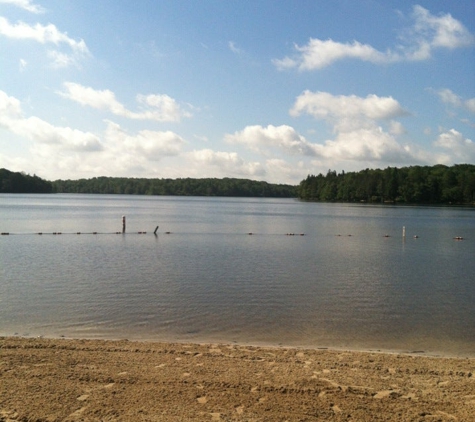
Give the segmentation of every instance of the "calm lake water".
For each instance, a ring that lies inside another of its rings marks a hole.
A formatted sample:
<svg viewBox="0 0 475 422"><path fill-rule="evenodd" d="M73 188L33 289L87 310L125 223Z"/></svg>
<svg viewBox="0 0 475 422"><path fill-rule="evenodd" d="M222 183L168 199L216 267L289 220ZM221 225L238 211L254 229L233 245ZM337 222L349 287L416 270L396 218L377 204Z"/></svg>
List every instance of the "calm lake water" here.
<svg viewBox="0 0 475 422"><path fill-rule="evenodd" d="M411 351L424 351L431 354L475 356L475 212L473 208L412 207L308 203L290 199L171 197L94 195L0 195L0 231L11 233L0 237L0 335L100 338L122 338L163 341L230 342L270 345ZM127 234L114 234L122 231L122 215L127 216ZM406 238L401 237L403 225L406 229ZM152 234L158 224L157 235Z"/></svg>

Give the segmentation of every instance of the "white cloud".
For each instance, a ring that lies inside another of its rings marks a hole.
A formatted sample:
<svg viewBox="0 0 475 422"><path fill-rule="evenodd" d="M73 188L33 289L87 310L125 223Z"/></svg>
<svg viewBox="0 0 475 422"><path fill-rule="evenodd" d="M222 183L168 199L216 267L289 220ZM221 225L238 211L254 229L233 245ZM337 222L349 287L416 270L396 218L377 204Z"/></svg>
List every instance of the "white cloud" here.
<svg viewBox="0 0 475 422"><path fill-rule="evenodd" d="M312 92L307 90L297 97L294 105L290 111L291 116L298 116L304 113L308 114L318 119L347 119L352 118L359 119L364 118L377 120L388 119L405 115L407 113L396 100L391 97L379 97L375 95L369 95L365 98L354 96L356 95L346 96L342 95L336 96L326 92Z"/></svg>
<svg viewBox="0 0 475 422"><path fill-rule="evenodd" d="M475 98L473 98L466 100L463 99L449 89L440 89L437 93L441 101L446 104L450 105L457 108L463 108L467 110L472 113L475 113Z"/></svg>
<svg viewBox="0 0 475 422"><path fill-rule="evenodd" d="M116 115L132 119L141 120L149 120L175 122L180 121L182 117L191 117L190 113L182 109L173 98L163 94L137 95L136 99L139 104L146 108L139 112L134 112L129 110L121 103L116 98L114 93L109 90L98 90L75 83L69 82L64 83L65 91L58 93L64 97L73 100L84 106L89 106L96 109L106 110Z"/></svg>
<svg viewBox="0 0 475 422"><path fill-rule="evenodd" d="M368 161L390 163L405 163L409 161L413 161L417 158L411 152L410 148L399 144L395 138L380 127L375 126L370 128L361 128L346 132L339 132L334 140L328 140L318 148L320 156L333 159L348 161Z"/></svg>
<svg viewBox="0 0 475 422"><path fill-rule="evenodd" d="M69 47L72 53L67 53L62 51L54 50L49 51L48 55L53 61L54 67L64 67L72 64L76 65L82 59L90 55L90 53L83 39L78 41L71 38L65 33L59 31L56 26L52 24L44 25L38 23L33 26L20 21L15 24L11 24L8 20L0 16L0 34L10 39L35 41L41 44L48 45L52 44L59 48L64 46Z"/></svg>
<svg viewBox="0 0 475 422"><path fill-rule="evenodd" d="M29 168L36 166L43 169L41 173L48 172L44 176L52 179L59 178L72 178L100 176L106 175L111 176L138 177L169 177L172 173L177 177L184 177L182 172L173 167L167 169L162 163L157 167L158 162L175 157L179 157L186 142L178 135L169 131L140 131L136 133L130 133L115 123L106 120L106 128L103 135L102 149L93 153L81 151L67 151L56 148L52 145L41 143L35 143L30 150L32 154L32 159Z"/></svg>
<svg viewBox="0 0 475 422"><path fill-rule="evenodd" d="M10 4L36 14L43 13L44 9L40 6L35 4L33 4L31 0L0 0L0 4Z"/></svg>
<svg viewBox="0 0 475 422"><path fill-rule="evenodd" d="M0 126L8 130L17 135L21 136L39 143L51 145L64 150L79 151L97 151L103 149L98 137L90 132L84 132L67 127L57 127L35 116L25 118L22 113L20 101L13 97L8 96L4 91L0 91Z"/></svg>
<svg viewBox="0 0 475 422"><path fill-rule="evenodd" d="M235 152L214 151L210 149L194 150L186 154L187 158L194 168L199 167L206 173L219 175L222 177L237 177L250 178L261 177L265 175L265 170L259 162L247 162L243 159Z"/></svg>
<svg viewBox="0 0 475 422"><path fill-rule="evenodd" d="M410 31L411 37L406 45L400 45L395 48L384 51L379 51L370 45L361 43L357 41L341 43L330 39L326 40L311 38L305 46L294 45L295 53L293 57L286 56L282 59L273 60L274 65L280 70L294 68L305 71L320 69L330 65L337 61L345 59L356 59L376 64L388 64L403 61L416 61L425 60L431 57L432 50L436 48L447 48L452 49L472 45L475 41L474 37L461 22L455 19L449 14L434 16L426 8L416 5L413 10L412 16L414 23Z"/></svg>
<svg viewBox="0 0 475 422"><path fill-rule="evenodd" d="M165 94L150 94L148 95L138 95L137 100L139 103L152 108L141 113L134 113L134 118L174 122L178 121L183 117L191 117L191 113L184 110L177 104L176 100Z"/></svg>
<svg viewBox="0 0 475 422"><path fill-rule="evenodd" d="M121 115L127 114L127 111L123 105L117 101L113 92L109 90L97 90L74 83L70 82L66 82L62 85L66 88L66 92L59 92L60 95L71 100L75 101L84 106L89 106L97 109L108 110L114 114Z"/></svg>
<svg viewBox="0 0 475 422"><path fill-rule="evenodd" d="M461 133L454 129L449 130L440 134L434 144L436 146L450 151L451 161L455 163L471 163L475 162L475 143L471 140L464 137Z"/></svg>
<svg viewBox="0 0 475 422"><path fill-rule="evenodd" d="M296 184L298 183L314 171L313 166L305 165L303 161L300 161L294 164L283 159L272 158L267 160L264 165L266 170L266 179L275 183L289 183Z"/></svg>
<svg viewBox="0 0 475 422"><path fill-rule="evenodd" d="M230 134L225 135L225 141L232 144L241 144L252 150L265 154L268 149L277 149L293 155L314 156L315 152L314 146L310 143L293 128L286 125L277 126L269 125L266 128L259 125L246 126L243 130Z"/></svg>
<svg viewBox="0 0 475 422"><path fill-rule="evenodd" d="M0 90L0 123L6 120L13 120L21 117L22 113L21 108L21 104L19 100L13 97L8 96L5 92Z"/></svg>
<svg viewBox="0 0 475 422"><path fill-rule="evenodd" d="M226 135L225 140L230 143L241 144L252 150L265 154L275 156L277 150L286 155L325 159L332 163L353 161L362 162L371 162L378 166L382 163L392 164L425 161L421 153L406 145L401 144L396 137L406 131L400 122L392 119L408 114L395 99L388 97L379 97L375 95L370 95L365 98L354 96L335 96L330 93L305 91L296 101L289 113L295 117L305 113L329 123L335 138L324 140L319 143L312 143L290 126L249 126L238 132ZM377 122L382 121L390 128L386 132Z"/></svg>
<svg viewBox="0 0 475 422"><path fill-rule="evenodd" d="M334 139L327 140L322 144L311 145L317 156L340 161L358 161L373 162L378 164L382 162L394 164L420 161L421 157L409 147L398 142L396 137L406 132L403 125L395 119L409 114L394 98L369 95L363 98L354 95L346 96L342 95L336 96L326 92L316 92L306 91L297 97L294 105L289 112L293 116L299 116L304 113L312 116L316 119L323 120L330 124L332 131L335 135ZM379 124L380 120L388 126L387 132Z"/></svg>
<svg viewBox="0 0 475 422"><path fill-rule="evenodd" d="M142 158L149 161L158 161L164 157L176 156L181 152L182 148L186 143L185 140L175 133L170 131L159 131L141 130L135 135L130 135L117 124L109 121L106 122L108 124L105 135L105 140L111 148L121 156L126 157L134 156Z"/></svg>
<svg viewBox="0 0 475 422"><path fill-rule="evenodd" d="M52 61L53 67L56 68L61 68L68 67L72 65L77 65L78 61L75 55L68 54L60 52L56 50L51 50L47 53L48 59L49 57Z"/></svg>
<svg viewBox="0 0 475 422"><path fill-rule="evenodd" d="M422 157L409 147L399 143L394 136L386 132L382 128L372 124L346 131L337 131L335 138L331 140L326 140L322 143L311 143L290 126L249 126L231 135L226 135L225 140L230 143L243 145L250 149L264 154L271 155L268 151L273 150L273 156L276 150L288 155L292 155L304 157L322 158L337 162L346 161L373 162L376 166L383 162L392 164L397 163L420 162Z"/></svg>
<svg viewBox="0 0 475 422"><path fill-rule="evenodd" d="M92 177L92 175L121 175L128 176L140 174L150 175L157 172L156 163L165 158L176 157L181 154L186 141L174 132L168 131L160 131L142 130L136 133L130 133L115 123L106 120L107 126L101 137L89 132L84 132L73 128L55 126L35 116L25 117L19 100L0 90L0 127L21 138L31 141L29 149L30 157L27 162L29 168L34 170L41 169L41 173L50 178L81 177ZM20 164L26 163L19 158L4 161L14 163L16 168L20 168Z"/></svg>
<svg viewBox="0 0 475 422"><path fill-rule="evenodd" d="M88 54L89 52L84 40L77 41L71 38L65 33L60 32L54 24L43 25L38 23L33 26L20 21L15 25L10 24L4 17L0 17L0 34L9 38L27 40L33 40L42 44L53 43L51 44L59 45L64 44L69 46L73 51L84 54Z"/></svg>
<svg viewBox="0 0 475 422"><path fill-rule="evenodd" d="M466 100L465 103L466 108L470 111L470 112L475 114L475 98L471 98L473 99Z"/></svg>
<svg viewBox="0 0 475 422"><path fill-rule="evenodd" d="M229 49L234 53L237 54L241 54L242 52L242 50L241 49L237 47L236 43L233 41L229 41L228 44Z"/></svg>
<svg viewBox="0 0 475 422"><path fill-rule="evenodd" d="M286 57L280 60L272 60L278 69L284 69L298 67L299 70L311 70L324 68L336 61L348 58L354 58L375 63L382 63L396 61L397 57L389 53L381 53L369 45L360 43L356 41L349 43L341 43L330 40L323 40L311 38L307 45L301 46L295 45L294 48L300 54L295 58Z"/></svg>
<svg viewBox="0 0 475 422"><path fill-rule="evenodd" d="M461 22L455 19L449 14L442 14L439 16L434 16L426 9L418 5L414 5L413 14L415 20L414 31L422 37L424 42L428 43L431 47L454 48L469 46L474 43L474 37Z"/></svg>
<svg viewBox="0 0 475 422"><path fill-rule="evenodd" d="M452 105L458 107L460 107L462 104L461 98L450 90L451 89L442 89L437 92L437 93L439 97L443 103Z"/></svg>
<svg viewBox="0 0 475 422"><path fill-rule="evenodd" d="M24 71L26 69L28 62L26 60L22 59L20 59L19 62L19 68L20 72Z"/></svg>
<svg viewBox="0 0 475 422"><path fill-rule="evenodd" d="M389 128L389 133L393 135L401 135L405 133L406 133L406 129L404 127L400 122L392 120L390 123Z"/></svg>

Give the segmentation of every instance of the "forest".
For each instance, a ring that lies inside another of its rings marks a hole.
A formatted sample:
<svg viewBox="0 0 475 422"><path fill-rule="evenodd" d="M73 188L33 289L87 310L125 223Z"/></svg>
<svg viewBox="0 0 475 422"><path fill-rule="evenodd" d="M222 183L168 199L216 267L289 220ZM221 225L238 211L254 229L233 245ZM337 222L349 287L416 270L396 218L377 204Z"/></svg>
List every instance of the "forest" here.
<svg viewBox="0 0 475 422"><path fill-rule="evenodd" d="M35 175L31 176L24 173L16 172L12 172L6 169L2 168L0 170L0 193L53 193L52 183L41 178Z"/></svg>
<svg viewBox="0 0 475 422"><path fill-rule="evenodd" d="M363 202L396 203L421 204L475 204L475 165L467 164L461 164L452 166L439 165L431 166L415 166L399 168L373 169L368 169L357 172L339 173L329 170L326 175L310 175L298 185L298 197L303 200L318 201Z"/></svg>
<svg viewBox="0 0 475 422"><path fill-rule="evenodd" d="M203 196L266 197L294 197L309 201L319 201L418 204L468 204L475 205L475 164L459 164L454 166L437 165L431 166L389 167L385 169L368 169L356 172L338 172L329 170L326 175L310 175L297 186L282 184L274 184L246 179L226 178L196 178L160 179L107 177L96 177L88 179L47 181L37 176L0 169L0 193L72 193Z"/></svg>
<svg viewBox="0 0 475 422"><path fill-rule="evenodd" d="M257 181L245 179L225 178L221 179L213 178L196 179L192 178L164 179L130 178L100 177L95 177L90 179L68 180L57 180L52 183L54 193L88 193L111 194L158 195L203 196L262 197L297 197L297 186L279 184L272 184L262 181Z"/></svg>

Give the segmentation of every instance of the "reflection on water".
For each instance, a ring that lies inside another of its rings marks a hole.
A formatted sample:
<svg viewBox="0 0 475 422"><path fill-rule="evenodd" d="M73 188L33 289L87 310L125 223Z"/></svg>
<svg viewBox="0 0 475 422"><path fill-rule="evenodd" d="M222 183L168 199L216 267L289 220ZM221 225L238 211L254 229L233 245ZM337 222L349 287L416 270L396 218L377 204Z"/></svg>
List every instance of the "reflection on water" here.
<svg viewBox="0 0 475 422"><path fill-rule="evenodd" d="M0 334L39 335L191 341L216 341L298 346L417 350L435 353L475 355L475 265L474 261L475 221L473 210L419 207L397 207L302 203L294 200L254 199L98 196L90 195L5 195L0 198L0 231L13 233L0 238ZM127 215L127 234L72 234L90 232L113 233L121 229L121 215ZM454 241L453 236L464 236L466 241ZM152 234L156 224L160 226L157 237ZM404 225L407 237L401 238ZM55 230L63 235L50 235Z"/></svg>

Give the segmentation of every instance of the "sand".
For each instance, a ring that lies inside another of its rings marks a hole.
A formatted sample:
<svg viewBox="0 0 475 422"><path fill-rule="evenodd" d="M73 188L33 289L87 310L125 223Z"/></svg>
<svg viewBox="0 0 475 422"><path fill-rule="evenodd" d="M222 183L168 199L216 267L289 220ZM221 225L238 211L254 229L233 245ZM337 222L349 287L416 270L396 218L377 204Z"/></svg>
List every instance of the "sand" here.
<svg viewBox="0 0 475 422"><path fill-rule="evenodd" d="M150 343L146 342L24 338L0 338L0 421L412 421L475 421L475 359L446 358L388 353L253 347L240 345Z"/></svg>

